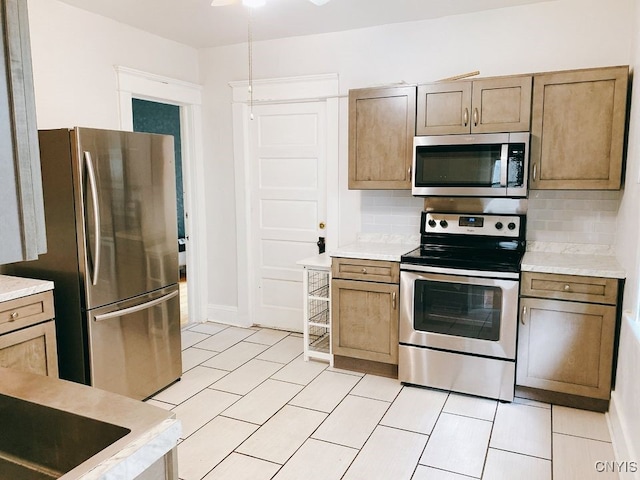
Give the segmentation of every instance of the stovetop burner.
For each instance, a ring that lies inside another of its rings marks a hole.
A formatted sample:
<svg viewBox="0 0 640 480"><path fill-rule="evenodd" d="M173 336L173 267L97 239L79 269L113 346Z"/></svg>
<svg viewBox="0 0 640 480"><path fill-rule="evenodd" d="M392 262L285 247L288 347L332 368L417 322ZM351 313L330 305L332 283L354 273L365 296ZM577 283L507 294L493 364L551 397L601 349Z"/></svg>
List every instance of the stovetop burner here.
<svg viewBox="0 0 640 480"><path fill-rule="evenodd" d="M401 257L401 264L423 265L458 269L509 272L519 272L521 260L525 250L525 217L521 215L501 215L491 214L469 215L446 213L422 212L421 225L421 246Z"/></svg>

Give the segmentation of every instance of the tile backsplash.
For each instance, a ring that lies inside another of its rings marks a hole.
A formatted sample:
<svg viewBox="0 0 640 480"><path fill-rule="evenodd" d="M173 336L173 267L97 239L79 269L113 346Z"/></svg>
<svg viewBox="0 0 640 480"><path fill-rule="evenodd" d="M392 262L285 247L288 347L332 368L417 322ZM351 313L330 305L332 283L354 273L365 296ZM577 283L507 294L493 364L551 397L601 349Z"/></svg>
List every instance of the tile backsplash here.
<svg viewBox="0 0 640 480"><path fill-rule="evenodd" d="M406 236L420 234L420 218L424 203L422 198L412 196L409 190L362 190L361 195L361 233L375 233L394 234Z"/></svg>
<svg viewBox="0 0 640 480"><path fill-rule="evenodd" d="M527 241L584 244L613 245L615 241L616 219L622 193L621 191L578 191L556 190L529 191L527 222ZM425 205L422 197L413 197L409 191L363 190L361 194L361 232L407 235L419 234L420 222L420 213Z"/></svg>
<svg viewBox="0 0 640 480"><path fill-rule="evenodd" d="M527 223L527 240L532 241L583 244L613 245L615 241L616 221L622 191L591 191L539 190L529 192Z"/></svg>

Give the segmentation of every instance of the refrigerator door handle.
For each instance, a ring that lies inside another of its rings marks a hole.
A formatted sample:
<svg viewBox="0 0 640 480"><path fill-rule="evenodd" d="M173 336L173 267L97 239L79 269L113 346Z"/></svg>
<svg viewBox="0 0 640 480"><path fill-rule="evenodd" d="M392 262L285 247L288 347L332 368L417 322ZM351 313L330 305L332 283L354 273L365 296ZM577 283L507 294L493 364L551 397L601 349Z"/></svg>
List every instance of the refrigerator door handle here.
<svg viewBox="0 0 640 480"><path fill-rule="evenodd" d="M97 185L94 167L90 152L84 150L84 158L89 180L92 197L92 202L95 227L94 253L93 272L91 278L93 286L97 284L100 264L101 233L100 212L98 198Z"/></svg>
<svg viewBox="0 0 640 480"><path fill-rule="evenodd" d="M95 316L93 321L102 321L134 313L140 311L148 309L156 305L163 303L172 298L179 295L179 290L175 290L175 291L157 298L148 302L123 309Z"/></svg>

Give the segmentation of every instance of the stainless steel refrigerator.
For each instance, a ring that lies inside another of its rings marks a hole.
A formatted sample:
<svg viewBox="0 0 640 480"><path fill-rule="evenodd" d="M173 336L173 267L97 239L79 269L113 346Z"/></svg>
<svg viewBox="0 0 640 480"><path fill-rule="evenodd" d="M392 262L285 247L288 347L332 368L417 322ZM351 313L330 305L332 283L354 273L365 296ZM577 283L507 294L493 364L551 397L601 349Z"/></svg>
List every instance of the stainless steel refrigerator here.
<svg viewBox="0 0 640 480"><path fill-rule="evenodd" d="M39 131L48 251L37 260L14 265L14 274L53 280L60 377L138 399L145 399L178 379L181 374L180 310L178 277L178 251L173 136L81 128Z"/></svg>

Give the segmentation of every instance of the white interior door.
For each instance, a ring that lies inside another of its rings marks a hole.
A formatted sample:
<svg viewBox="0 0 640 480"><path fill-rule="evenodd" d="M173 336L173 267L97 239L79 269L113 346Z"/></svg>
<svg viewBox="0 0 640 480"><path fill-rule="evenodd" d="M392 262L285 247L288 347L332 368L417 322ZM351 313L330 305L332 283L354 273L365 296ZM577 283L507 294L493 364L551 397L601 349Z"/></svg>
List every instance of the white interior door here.
<svg viewBox="0 0 640 480"><path fill-rule="evenodd" d="M310 102L253 106L254 119L249 122L250 133L251 229L251 288L253 323L274 328L303 331L302 297L302 272L296 261L317 254L318 237L323 236L326 208L326 106L324 102Z"/></svg>

